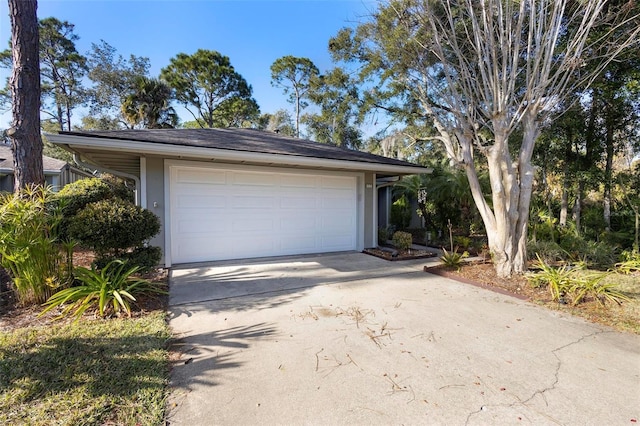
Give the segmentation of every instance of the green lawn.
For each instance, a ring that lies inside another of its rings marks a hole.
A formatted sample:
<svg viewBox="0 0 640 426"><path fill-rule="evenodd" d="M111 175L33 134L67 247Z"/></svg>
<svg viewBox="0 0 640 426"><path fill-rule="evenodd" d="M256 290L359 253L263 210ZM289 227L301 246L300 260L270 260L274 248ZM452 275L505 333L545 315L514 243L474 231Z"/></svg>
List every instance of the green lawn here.
<svg viewBox="0 0 640 426"><path fill-rule="evenodd" d="M126 319L92 320L83 319L72 324L43 327L29 327L0 333L0 424L57 425L162 425L169 376L167 346L170 333L165 321L165 313L159 311L138 318Z"/></svg>

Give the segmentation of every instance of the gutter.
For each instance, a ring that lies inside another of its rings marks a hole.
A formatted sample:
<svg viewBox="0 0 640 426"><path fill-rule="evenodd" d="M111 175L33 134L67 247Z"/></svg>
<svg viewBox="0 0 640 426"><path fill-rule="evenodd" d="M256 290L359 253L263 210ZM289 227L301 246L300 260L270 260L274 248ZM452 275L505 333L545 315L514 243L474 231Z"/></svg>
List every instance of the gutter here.
<svg viewBox="0 0 640 426"><path fill-rule="evenodd" d="M141 187L140 178L134 175L110 169L100 166L83 162L80 157L77 153L73 153L73 159L75 164L81 167L89 169L93 169L104 173L108 173L116 176L125 178L133 180L135 185L135 204L140 207L141 203Z"/></svg>

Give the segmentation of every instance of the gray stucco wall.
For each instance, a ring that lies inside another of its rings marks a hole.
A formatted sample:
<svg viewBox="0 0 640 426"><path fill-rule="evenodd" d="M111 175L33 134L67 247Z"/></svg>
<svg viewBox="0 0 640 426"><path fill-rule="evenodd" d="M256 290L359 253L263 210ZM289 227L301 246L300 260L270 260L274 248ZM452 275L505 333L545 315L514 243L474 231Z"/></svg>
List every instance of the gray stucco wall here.
<svg viewBox="0 0 640 426"><path fill-rule="evenodd" d="M374 224L374 217L377 209L375 197L376 185L375 178L375 174L366 172L364 180L365 185L364 194L365 195L364 202L364 248L371 248L375 246L375 234L374 229L378 229Z"/></svg>
<svg viewBox="0 0 640 426"><path fill-rule="evenodd" d="M150 245L162 247L163 255L160 262L164 265L165 221L164 178L164 162L163 158L157 157L147 157L146 163L147 175L147 209L155 214L160 218L161 226L160 233L150 240Z"/></svg>

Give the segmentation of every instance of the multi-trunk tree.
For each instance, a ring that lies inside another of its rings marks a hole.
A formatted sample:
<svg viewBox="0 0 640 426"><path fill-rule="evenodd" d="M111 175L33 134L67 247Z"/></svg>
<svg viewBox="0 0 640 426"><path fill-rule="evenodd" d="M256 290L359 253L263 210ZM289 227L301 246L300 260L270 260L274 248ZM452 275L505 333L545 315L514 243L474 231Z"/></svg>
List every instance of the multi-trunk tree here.
<svg viewBox="0 0 640 426"><path fill-rule="evenodd" d="M566 0L505 2L500 0L467 1L396 0L386 4L375 13L372 21L361 25L355 30L343 30L329 43L336 59L360 61L362 80L377 79L378 85L369 91L383 102L402 102L417 107L438 131L434 137L443 144L449 158L466 172L474 200L484 223L497 273L504 277L526 271L527 228L534 177L532 154L542 123L557 113L556 107L579 88L585 87L630 44L637 42L638 28L621 32L631 20L638 19L633 8L600 0L576 2ZM477 169L482 161L488 168L492 195L490 203L483 197ZM596 29L602 32L595 40L590 37Z"/></svg>

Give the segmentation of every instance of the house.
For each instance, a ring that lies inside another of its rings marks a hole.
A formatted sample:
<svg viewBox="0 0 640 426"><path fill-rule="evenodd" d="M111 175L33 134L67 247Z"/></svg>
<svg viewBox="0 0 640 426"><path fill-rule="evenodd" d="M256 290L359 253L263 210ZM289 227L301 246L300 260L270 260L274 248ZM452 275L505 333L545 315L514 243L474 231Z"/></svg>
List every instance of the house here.
<svg viewBox="0 0 640 426"><path fill-rule="evenodd" d="M429 172L426 168L407 162L258 130L234 128L230 129L164 129L70 132L47 135L49 140L73 153L79 164L88 163L99 170L135 181L138 203L159 216L162 224L160 233L150 243L162 247L164 266L205 261L359 250L377 245L377 182L391 181L405 175Z"/></svg>
<svg viewBox="0 0 640 426"><path fill-rule="evenodd" d="M46 184L52 187L55 192L67 184L91 175L70 165L66 162L61 160L45 156L43 156L43 166ZM14 162L13 153L9 144L0 143L0 192L14 192Z"/></svg>

